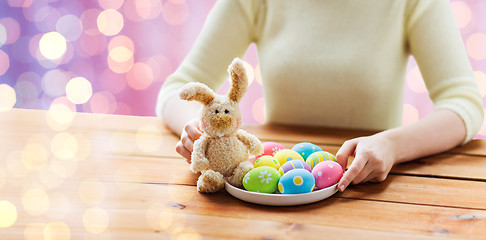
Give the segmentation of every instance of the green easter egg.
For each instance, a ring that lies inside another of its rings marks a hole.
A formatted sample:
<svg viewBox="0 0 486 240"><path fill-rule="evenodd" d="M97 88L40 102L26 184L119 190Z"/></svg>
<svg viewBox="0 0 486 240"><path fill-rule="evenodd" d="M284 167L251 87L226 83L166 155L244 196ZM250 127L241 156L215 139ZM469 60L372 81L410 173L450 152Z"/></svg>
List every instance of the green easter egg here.
<svg viewBox="0 0 486 240"><path fill-rule="evenodd" d="M272 167L278 170L280 168L280 164L277 159L276 160L273 156L267 155L263 155L265 156L262 156L255 161L255 167L266 166Z"/></svg>
<svg viewBox="0 0 486 240"><path fill-rule="evenodd" d="M243 179L243 185L246 190L255 192L264 193L274 193L277 189L277 185L280 179L280 175L276 169L272 167L266 166L260 166L262 167L257 167L253 169L246 174Z"/></svg>

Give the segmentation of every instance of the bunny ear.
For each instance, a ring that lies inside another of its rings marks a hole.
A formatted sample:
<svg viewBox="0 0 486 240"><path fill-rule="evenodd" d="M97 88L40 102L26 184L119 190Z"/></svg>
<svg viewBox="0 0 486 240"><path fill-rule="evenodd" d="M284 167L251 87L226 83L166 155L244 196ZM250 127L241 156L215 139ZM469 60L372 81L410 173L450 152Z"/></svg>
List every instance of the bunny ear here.
<svg viewBox="0 0 486 240"><path fill-rule="evenodd" d="M179 95L181 99L190 101L195 100L200 102L205 105L207 105L211 103L215 97L215 95L214 91L207 86L201 83L195 82L191 83L189 83L184 86L181 90L179 94Z"/></svg>
<svg viewBox="0 0 486 240"><path fill-rule="evenodd" d="M242 59L236 58L235 58L228 68L228 71L230 75L232 84L228 94L229 99L238 102L242 99L247 89L248 85L248 81Z"/></svg>

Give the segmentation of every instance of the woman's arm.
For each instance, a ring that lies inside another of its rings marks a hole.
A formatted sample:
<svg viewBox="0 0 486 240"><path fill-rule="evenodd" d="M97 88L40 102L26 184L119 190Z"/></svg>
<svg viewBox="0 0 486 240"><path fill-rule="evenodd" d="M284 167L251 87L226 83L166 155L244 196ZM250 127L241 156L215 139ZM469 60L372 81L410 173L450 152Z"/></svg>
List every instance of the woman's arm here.
<svg viewBox="0 0 486 240"><path fill-rule="evenodd" d="M384 181L394 164L408 161L448 150L460 144L464 139L466 135L466 129L464 124L460 117L453 111L446 109L441 109L435 111L424 118L410 125L387 130L371 136L353 139L345 142L339 150L337 154L338 161L345 169L349 156L356 156L354 160L339 183L339 190L343 192L350 183L356 184L369 181L379 182Z"/></svg>

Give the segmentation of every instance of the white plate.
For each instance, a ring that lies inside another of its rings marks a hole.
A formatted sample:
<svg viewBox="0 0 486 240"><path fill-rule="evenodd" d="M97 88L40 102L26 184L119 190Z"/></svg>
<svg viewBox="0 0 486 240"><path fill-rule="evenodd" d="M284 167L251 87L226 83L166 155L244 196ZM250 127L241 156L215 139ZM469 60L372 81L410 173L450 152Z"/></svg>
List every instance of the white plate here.
<svg viewBox="0 0 486 240"><path fill-rule="evenodd" d="M327 188L322 189L308 193L300 194L273 194L252 192L237 188L225 181L225 188L228 193L237 198L247 202L265 205L274 206L290 206L307 204L323 200L331 196L338 191L337 184Z"/></svg>

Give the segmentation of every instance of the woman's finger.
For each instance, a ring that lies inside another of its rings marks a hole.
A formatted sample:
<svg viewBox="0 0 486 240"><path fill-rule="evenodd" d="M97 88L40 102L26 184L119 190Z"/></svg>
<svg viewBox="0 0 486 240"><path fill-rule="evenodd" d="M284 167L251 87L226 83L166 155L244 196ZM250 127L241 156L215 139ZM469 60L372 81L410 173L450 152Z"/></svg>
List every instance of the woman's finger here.
<svg viewBox="0 0 486 240"><path fill-rule="evenodd" d="M184 157L189 164L191 163L191 155L192 153L188 150L187 149L182 143L182 141L179 141L176 146L176 151L183 157Z"/></svg>
<svg viewBox="0 0 486 240"><path fill-rule="evenodd" d="M355 150L358 142L358 139L353 139L351 140L345 141L338 151L336 155L337 160L343 169L343 170L347 170L346 169L348 162L349 157L354 155Z"/></svg>
<svg viewBox="0 0 486 240"><path fill-rule="evenodd" d="M359 155L358 154L346 172L345 172L338 185L340 191L344 191L351 182L354 179L361 173L367 162L367 159L361 158L363 157Z"/></svg>

